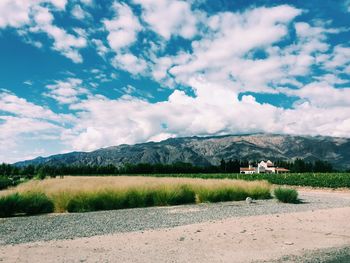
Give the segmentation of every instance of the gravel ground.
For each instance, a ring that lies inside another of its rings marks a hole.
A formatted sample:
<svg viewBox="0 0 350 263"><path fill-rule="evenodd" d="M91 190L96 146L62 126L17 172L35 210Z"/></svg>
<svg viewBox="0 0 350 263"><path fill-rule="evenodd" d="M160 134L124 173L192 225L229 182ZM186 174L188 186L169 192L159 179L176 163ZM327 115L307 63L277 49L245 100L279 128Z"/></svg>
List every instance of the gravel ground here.
<svg viewBox="0 0 350 263"><path fill-rule="evenodd" d="M338 193L316 192L300 192L300 196L303 202L302 204L286 204L278 203L274 200L258 200L251 204L247 204L244 202L230 202L211 204L190 205L173 207L161 207L130 209L113 211L67 214L56 214L37 216L0 219L0 245L25 243L36 241L43 241L65 239L73 239L79 237L88 237L123 232L140 231L152 229L166 228L197 223L220 220L233 217L237 217L269 214L284 213L350 206L350 199L349 195L344 196Z"/></svg>
<svg viewBox="0 0 350 263"><path fill-rule="evenodd" d="M349 263L350 261L350 247L341 247L339 248L332 248L307 251L301 256L293 256L295 255L284 256L281 258L275 261L268 261L271 263L327 263ZM264 262L255 262L258 263L262 263L267 261L262 261Z"/></svg>

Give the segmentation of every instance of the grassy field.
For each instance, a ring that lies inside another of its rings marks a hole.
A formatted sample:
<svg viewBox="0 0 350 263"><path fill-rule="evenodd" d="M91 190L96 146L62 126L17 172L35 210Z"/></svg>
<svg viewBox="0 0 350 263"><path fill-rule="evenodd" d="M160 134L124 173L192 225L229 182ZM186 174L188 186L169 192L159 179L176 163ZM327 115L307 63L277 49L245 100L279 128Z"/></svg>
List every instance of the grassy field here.
<svg viewBox="0 0 350 263"><path fill-rule="evenodd" d="M57 179L34 180L21 184L14 188L6 190L0 191L0 196L7 199L22 200L22 196L34 196L36 201L39 195L41 201L43 194L53 203L55 212L80 212L128 208L139 207L173 205L192 203L211 202L242 200L249 196L255 199L266 199L271 198L270 189L270 184L265 181L248 182L243 180L213 179L208 180L188 178L167 178L124 176L110 176L106 177L96 176L67 176L63 179L55 178ZM2 202L0 197L0 211Z"/></svg>

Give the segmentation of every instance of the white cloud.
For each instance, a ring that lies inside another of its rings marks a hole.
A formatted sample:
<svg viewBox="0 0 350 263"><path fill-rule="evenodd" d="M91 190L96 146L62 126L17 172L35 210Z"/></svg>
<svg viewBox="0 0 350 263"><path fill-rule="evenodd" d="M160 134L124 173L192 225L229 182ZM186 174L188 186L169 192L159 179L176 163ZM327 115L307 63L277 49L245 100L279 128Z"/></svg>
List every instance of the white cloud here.
<svg viewBox="0 0 350 263"><path fill-rule="evenodd" d="M350 88L335 88L328 83L333 82L339 83L339 79L334 79L329 76L324 79L329 81L318 82L314 82L306 85L300 89L294 90L289 90L288 93L292 95L295 95L310 102L311 105L317 107L327 109L333 107L350 107ZM345 82L340 82L341 83Z"/></svg>
<svg viewBox="0 0 350 263"><path fill-rule="evenodd" d="M92 16L89 13L84 10L83 10L81 6L77 4L78 5L76 5L72 8L71 12L73 16L74 17L79 20L82 20L90 18Z"/></svg>
<svg viewBox="0 0 350 263"><path fill-rule="evenodd" d="M64 10L67 4L68 0L47 0L49 1L45 1L43 2L48 2L54 5L57 9Z"/></svg>
<svg viewBox="0 0 350 263"><path fill-rule="evenodd" d="M98 55L102 57L103 58L105 58L106 54L110 51L109 50L103 42L102 40L98 39L92 39L91 41L96 47Z"/></svg>
<svg viewBox="0 0 350 263"><path fill-rule="evenodd" d="M137 17L133 13L131 9L128 5L115 2L112 8L117 16L110 20L104 20L105 27L109 33L107 38L109 45L114 51L118 52L122 48L127 47L135 42L137 38L138 33L142 28Z"/></svg>
<svg viewBox="0 0 350 263"><path fill-rule="evenodd" d="M196 15L192 12L190 3L185 1L159 0L133 0L133 2L142 6L143 10L142 17L146 23L148 23L154 31L164 38L169 40L172 35L176 36L180 36L187 39L191 39L196 35L197 31L196 25L197 21Z"/></svg>
<svg viewBox="0 0 350 263"><path fill-rule="evenodd" d="M156 59L153 74L156 80L164 78L173 78L179 83L188 84L188 80L193 76L197 74L204 74L208 80L221 83L230 83L233 78L235 80L230 85L239 86L244 89L244 86L257 90L266 90L265 84L270 81L283 76L283 68L287 62L282 59L278 46L272 46L288 36L288 25L302 11L290 6L284 5L271 8L258 8L247 11L243 13L233 13L229 12L221 13L208 17L207 22L209 26L208 30L204 36L200 39L192 42L193 53L180 52L175 56ZM267 59L262 59L250 58L250 52L261 50L267 54Z"/></svg>
<svg viewBox="0 0 350 263"><path fill-rule="evenodd" d="M336 46L335 46L332 53L325 59L324 63L324 67L329 70L334 71L334 70L338 70L342 71L343 70L348 66L350 65L350 47L347 47L342 45L338 45Z"/></svg>
<svg viewBox="0 0 350 263"><path fill-rule="evenodd" d="M329 28L329 24L318 21L295 22L295 18L304 11L288 5L254 8L241 12L222 12L208 15L204 11L192 10L191 1L145 0L134 0L142 14L140 20L130 6L124 3L114 2L112 9L114 16L109 19L102 19L102 28L95 29L65 28L55 25L55 15L67 8L67 1L50 1L38 0L16 1L2 0L0 4L0 27L15 27L24 37L31 33L44 33L53 41L52 48L75 62L82 62L81 49L91 43L103 59L114 67L136 75L151 77L164 87L173 89L171 94L166 100L154 103L148 101L153 95L135 84L112 88L123 95L116 100L98 94L97 84L118 77L103 65L84 71L89 77L83 81L73 77L57 81L46 86L45 96L58 101L58 108L68 108L73 114L57 114L48 108L34 104L9 92L1 92L0 97L0 149L10 148L18 151L20 139L32 137L54 139L76 150L93 150L100 147L162 139L181 136L258 132L344 136L349 137L350 127L350 95L345 74L350 74L350 52L346 43L334 47L328 40L329 34L337 34L342 30ZM247 91L281 94L300 98L289 110L266 103L261 103L252 95L245 95L239 100L239 94ZM92 9L94 1L80 0L68 5L67 12L72 12L78 20L86 18L80 11ZM175 51L169 54L167 49L172 37L179 36L191 41L191 48L174 47ZM148 39L149 28L158 34L160 38ZM93 94L83 84L88 82L90 87L96 87ZM192 96L179 89L191 89ZM322 74L313 72L314 68L324 70ZM0 160L5 155L4 150L0 151ZM107 39L99 38L107 32Z"/></svg>
<svg viewBox="0 0 350 263"><path fill-rule="evenodd" d="M50 4L59 10L63 10L67 4L67 0L0 0L0 28L5 27L13 27L17 28L25 25L30 23L31 19L30 16L33 8L43 3Z"/></svg>
<svg viewBox="0 0 350 263"><path fill-rule="evenodd" d="M135 75L144 73L147 69L147 64L145 60L141 58L139 58L134 55L130 53L127 53L123 54L117 54L112 61L112 65L117 68L120 68L131 73Z"/></svg>
<svg viewBox="0 0 350 263"><path fill-rule="evenodd" d="M45 32L48 36L54 40L53 49L58 51L71 60L76 63L82 63L82 57L79 52L79 49L86 47L87 43L86 39L82 36L75 36L66 32L65 30L54 25L53 24L53 16L48 8L36 6L34 10L34 16L35 26L30 28L30 32Z"/></svg>
<svg viewBox="0 0 350 263"><path fill-rule="evenodd" d="M9 26L10 27L19 27L29 22L30 20L29 15L29 11L32 4L30 1L8 0L3 0L1 1L0 2L0 28Z"/></svg>
<svg viewBox="0 0 350 263"><path fill-rule="evenodd" d="M0 92L0 107L1 111L19 116L19 117L45 119L55 121L61 121L62 119L57 115L53 113L50 109L39 106L29 102L26 99L20 98L13 94L8 92Z"/></svg>
<svg viewBox="0 0 350 263"><path fill-rule="evenodd" d="M12 27L20 29L20 34L28 38L29 33L44 32L51 38L54 40L53 49L59 52L76 63L82 62L82 58L78 50L81 48L86 47L87 43L86 39L81 36L77 36L67 33L67 31L54 25L53 23L54 19L51 8L59 11L63 11L67 3L67 0L28 0L24 1L14 0L4 0L0 2L0 27ZM43 45L39 42L28 39L25 41L31 43L39 48Z"/></svg>
<svg viewBox="0 0 350 263"><path fill-rule="evenodd" d="M92 97L72 106L73 109L80 111L78 124L66 133L67 144L72 144L75 150L91 150L101 147L126 143L133 143L179 136L204 135L250 132L266 132L279 133L346 136L350 130L349 122L350 118L348 102L337 95L329 93L330 99L336 107L330 104L325 108L320 105L325 101L309 100L312 102L296 105L295 109L288 109L278 108L271 105L258 103L253 96L244 96L240 102L235 92L223 86L207 82L203 79L193 78L190 82L196 93L196 97L187 96L183 91L175 90L169 97L167 101L152 103L127 95L115 100L99 96ZM132 93L134 89L127 89ZM346 93L340 95L350 96ZM305 96L311 97L304 92Z"/></svg>
<svg viewBox="0 0 350 263"><path fill-rule="evenodd" d="M48 141L52 140L56 142L59 140L60 135L64 130L65 124L74 123L76 117L66 114L57 114L45 107L37 105L4 90L0 95L0 160L8 162L16 161L20 160L26 156L30 156L33 149L30 147L25 147L35 140L37 144L44 140ZM52 153L49 148L45 150Z"/></svg>
<svg viewBox="0 0 350 263"><path fill-rule="evenodd" d="M54 99L61 104L70 104L75 103L79 101L79 96L83 95L87 95L91 93L87 89L83 87L82 86L82 80L74 78L69 78L63 81L55 81L55 84L51 84L46 86L48 88L49 92L45 93L46 96Z"/></svg>

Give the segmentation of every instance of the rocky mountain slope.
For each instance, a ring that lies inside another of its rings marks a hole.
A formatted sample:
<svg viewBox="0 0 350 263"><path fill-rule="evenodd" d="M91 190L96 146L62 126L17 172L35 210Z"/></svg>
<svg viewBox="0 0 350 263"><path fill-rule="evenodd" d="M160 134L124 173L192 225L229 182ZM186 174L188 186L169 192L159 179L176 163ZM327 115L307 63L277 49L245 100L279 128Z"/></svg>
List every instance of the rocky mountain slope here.
<svg viewBox="0 0 350 263"><path fill-rule="evenodd" d="M319 159L329 161L338 169L350 169L350 139L346 138L329 137L315 136L317 137L305 136L279 135L270 134L251 134L247 135L234 135L210 137L197 137L175 138L169 139L159 142L151 142L132 145L122 145L104 148L91 152L75 152L51 156L46 158L41 157L31 160L17 163L18 166L32 164L36 165L40 164L55 165L65 164L66 165L105 165L109 164L120 165L127 163L159 163L168 164L179 161L184 162L188 162L200 166L204 166L213 164L217 165L221 159L240 159L257 160L261 159L282 160L292 160L296 158L301 158L309 161L313 161Z"/></svg>

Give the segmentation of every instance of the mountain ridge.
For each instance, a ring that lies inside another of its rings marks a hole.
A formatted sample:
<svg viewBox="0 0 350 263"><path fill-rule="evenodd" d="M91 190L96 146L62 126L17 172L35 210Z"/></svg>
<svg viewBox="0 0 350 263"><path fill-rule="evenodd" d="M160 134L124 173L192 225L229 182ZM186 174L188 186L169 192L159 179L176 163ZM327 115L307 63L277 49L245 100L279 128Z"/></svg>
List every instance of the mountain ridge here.
<svg viewBox="0 0 350 263"><path fill-rule="evenodd" d="M44 164L49 165L105 165L112 164L118 166L128 163L136 164L137 163L159 163L168 164L176 162L187 162L197 166L202 166L217 165L222 160L237 159L256 160L265 159L290 161L300 157L308 161L323 160L332 163L336 169L350 169L350 138L323 136L271 134L258 133L253 134L226 135L203 137L198 136L188 137L171 138L158 142L150 142L134 144L135 145L124 144L103 148L90 152L74 152L49 156L50 157L38 157L34 159L16 163L15 165L22 166L31 164L36 165Z"/></svg>

